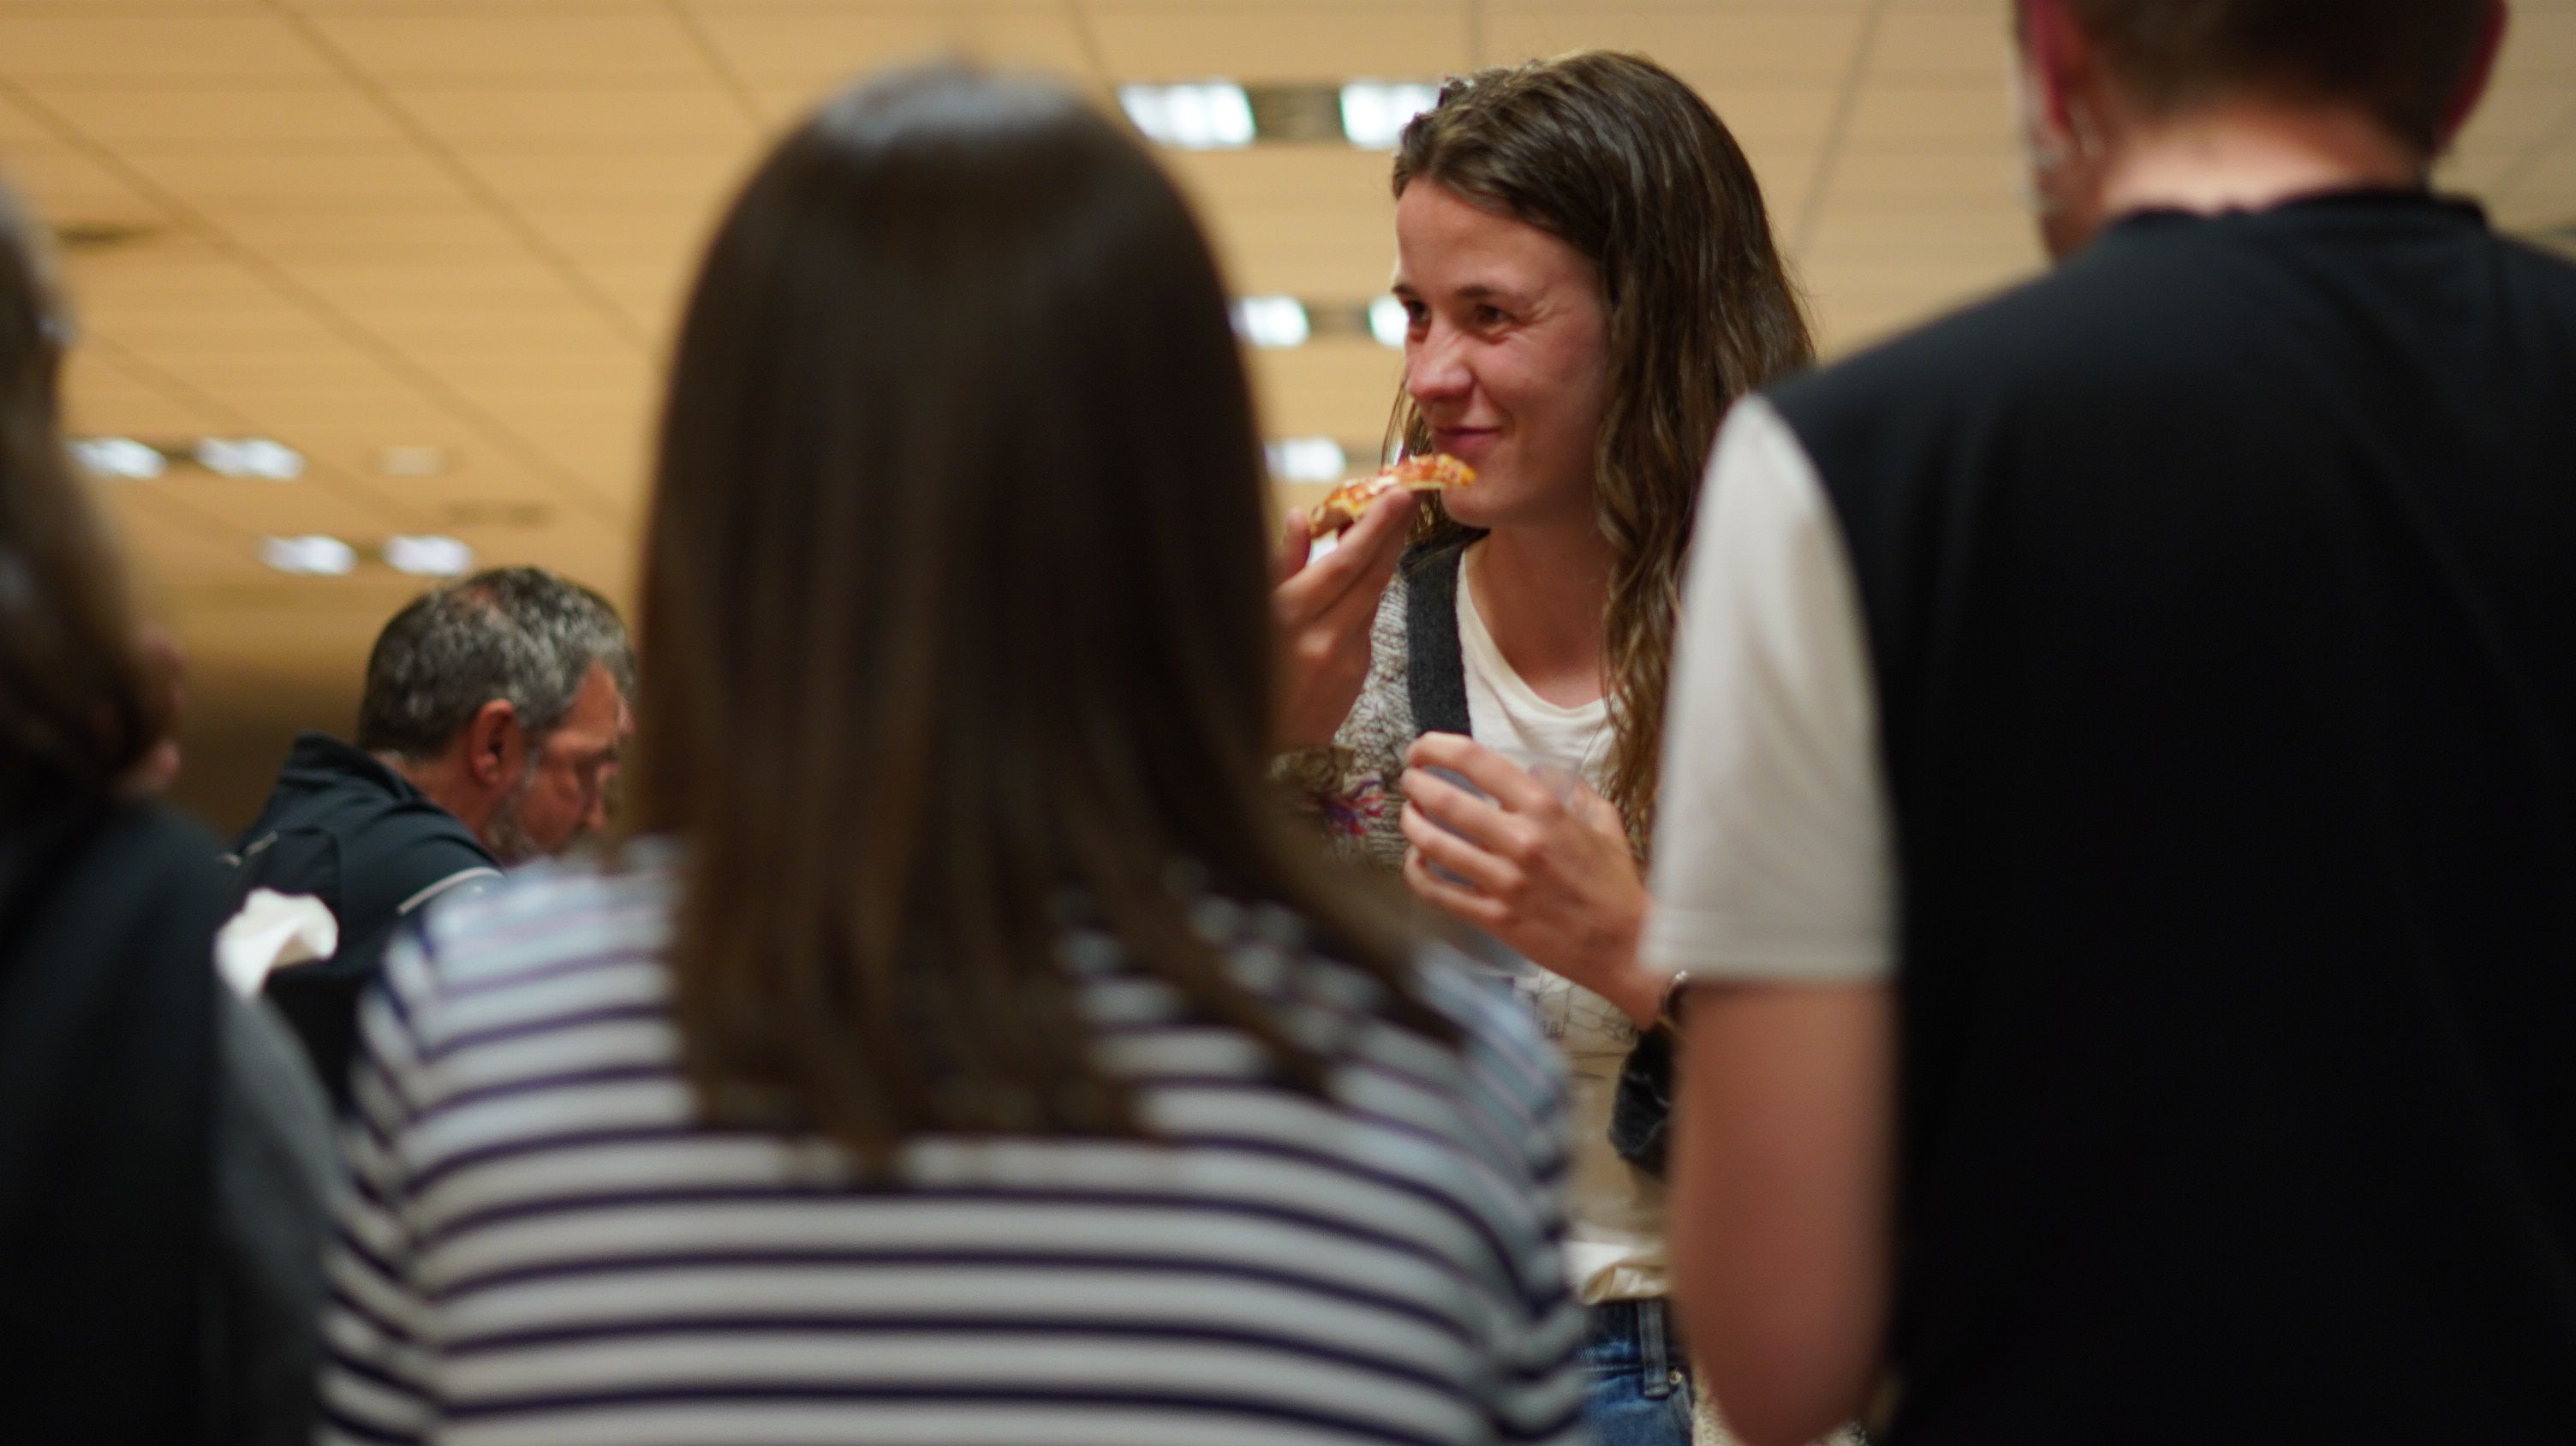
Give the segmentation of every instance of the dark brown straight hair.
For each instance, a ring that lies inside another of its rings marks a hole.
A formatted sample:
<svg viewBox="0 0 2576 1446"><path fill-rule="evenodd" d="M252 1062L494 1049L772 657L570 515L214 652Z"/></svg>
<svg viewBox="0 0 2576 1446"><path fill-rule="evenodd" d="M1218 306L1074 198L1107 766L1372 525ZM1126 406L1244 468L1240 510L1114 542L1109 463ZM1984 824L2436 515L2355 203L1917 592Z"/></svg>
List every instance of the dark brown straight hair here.
<svg viewBox="0 0 2576 1446"><path fill-rule="evenodd" d="M117 783L163 735L169 724L169 691L141 652L121 564L85 480L74 471L59 430L59 376L69 330L36 221L0 186L0 821L37 808L93 806L107 799Z"/></svg>
<svg viewBox="0 0 2576 1446"><path fill-rule="evenodd" d="M1397 197L1417 179L1437 183L1478 205L1550 232L1589 259L1600 280L1608 323L1608 398L1596 446L1595 515L1616 556L1604 623L1613 740L1604 783L1641 858L1653 829L1668 677L1684 564L1705 465L1720 422L1736 398L1810 362L1814 351L1801 299L1778 250L1761 189L1741 148L1710 106L1684 82L1642 56L1593 50L1454 78L1403 133L1391 178ZM1429 449L1428 429L1401 392L1394 426L1408 452ZM1473 536L1435 505L1424 508L1423 541Z"/></svg>
<svg viewBox="0 0 2576 1446"><path fill-rule="evenodd" d="M843 93L777 145L720 223L690 298L670 380L642 579L640 697L631 829L683 839L683 894L669 956L687 1071L718 1119L820 1129L872 1168L923 1132L1129 1134L1140 1129L1128 1092L1097 1063L1074 981L1058 957L1066 907L1079 907L1204 1017L1239 1027L1266 1048L1284 1079L1320 1090L1324 1068L1192 928L1193 893L1284 906L1333 951L1387 984L1398 1019L1441 1038L1455 1033L1411 991L1401 914L1362 903L1266 784L1273 670L1260 439L1217 267L1181 195L1132 138L1059 86L940 69L897 73Z"/></svg>
<svg viewBox="0 0 2576 1446"><path fill-rule="evenodd" d="M2168 114L2247 87L2271 86L2363 107L2403 141L2430 156L2439 151L2457 100L2494 16L2493 0L2065 0L2069 10L2140 103Z"/></svg>

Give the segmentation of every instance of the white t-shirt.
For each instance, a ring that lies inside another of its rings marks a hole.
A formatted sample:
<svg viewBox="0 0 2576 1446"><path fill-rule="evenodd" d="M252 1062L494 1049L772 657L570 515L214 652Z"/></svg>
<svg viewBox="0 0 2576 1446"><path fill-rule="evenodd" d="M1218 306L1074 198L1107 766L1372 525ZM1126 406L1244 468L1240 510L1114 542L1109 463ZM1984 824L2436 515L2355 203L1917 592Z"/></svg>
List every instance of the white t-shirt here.
<svg viewBox="0 0 2576 1446"><path fill-rule="evenodd" d="M1733 979L1814 984L1866 983L1893 975L1896 904L1889 805L1877 753L1877 704L1849 559L1811 459L1773 407L1756 396L1736 404L1718 440L1695 535L1668 703L1652 876L1654 904L1642 950L1648 964L1706 980Z"/></svg>
<svg viewBox="0 0 2576 1446"><path fill-rule="evenodd" d="M1637 1036L1622 1010L1596 994L1535 966L1514 977L1514 984L1568 1064L1574 1149L1567 1256L1569 1282L1585 1304L1663 1297L1669 1293L1661 1184L1621 1160L1609 1145L1609 1122L1619 1071ZM1520 763L1549 763L1599 788L1612 739L1606 698L1568 708L1538 696L1502 656L1475 607L1468 578L1478 559L1471 547L1459 570L1456 611L1472 738Z"/></svg>

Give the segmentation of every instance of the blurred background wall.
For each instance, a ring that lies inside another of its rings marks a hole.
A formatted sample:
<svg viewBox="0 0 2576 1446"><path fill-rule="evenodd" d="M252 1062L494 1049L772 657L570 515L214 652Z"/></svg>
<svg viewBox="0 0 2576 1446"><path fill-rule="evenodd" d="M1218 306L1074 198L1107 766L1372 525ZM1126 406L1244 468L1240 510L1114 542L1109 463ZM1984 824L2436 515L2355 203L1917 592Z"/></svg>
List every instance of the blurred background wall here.
<svg viewBox="0 0 2576 1446"><path fill-rule="evenodd" d="M133 553L153 611L180 639L192 663L181 800L225 831L247 822L294 728L349 729L365 650L383 619L434 575L468 565L540 561L626 598L658 370L701 231L766 138L841 79L888 62L946 52L1061 74L1146 122L1203 208L1239 294L1282 491L1296 497L1373 460L1400 364L1370 324L1392 260L1385 129L1444 74L1592 45L1643 50L1700 86L1751 153L1833 352L2027 276L2040 262L2019 202L2004 0L404 0L10 0L0 8L0 169L57 227L82 335L70 371L70 418ZM2545 245L2576 245L2576 0L2520 0L2498 90L2442 176Z"/></svg>

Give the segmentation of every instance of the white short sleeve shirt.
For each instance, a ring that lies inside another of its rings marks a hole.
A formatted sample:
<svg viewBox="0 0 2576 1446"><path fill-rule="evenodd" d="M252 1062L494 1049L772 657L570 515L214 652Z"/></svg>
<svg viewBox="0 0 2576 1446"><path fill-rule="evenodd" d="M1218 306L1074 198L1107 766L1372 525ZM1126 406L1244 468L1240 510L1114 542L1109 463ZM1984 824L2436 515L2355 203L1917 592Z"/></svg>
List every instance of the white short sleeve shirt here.
<svg viewBox="0 0 2576 1446"><path fill-rule="evenodd" d="M1851 564L1814 465L1775 408L1753 396L1734 407L1717 443L1697 522L1668 709L1652 882L1655 902L1643 947L1648 963L1695 979L1846 985L1888 979L1894 970L1895 890L1889 807L1878 749L1877 706Z"/></svg>

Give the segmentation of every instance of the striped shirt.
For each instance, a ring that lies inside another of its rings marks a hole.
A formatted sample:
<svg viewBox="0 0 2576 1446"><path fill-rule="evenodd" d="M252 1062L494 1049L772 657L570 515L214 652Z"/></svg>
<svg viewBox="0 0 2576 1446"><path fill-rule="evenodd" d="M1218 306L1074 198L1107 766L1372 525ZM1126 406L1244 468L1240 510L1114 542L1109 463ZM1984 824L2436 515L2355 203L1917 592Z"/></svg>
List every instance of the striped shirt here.
<svg viewBox="0 0 2576 1446"><path fill-rule="evenodd" d="M1334 1063L1329 1100L1273 1084L1246 1036L1193 1018L1104 935L1074 926L1063 943L1106 1066L1134 1083L1149 1139L923 1138L904 1149L892 1184L855 1184L823 1142L702 1124L680 1073L661 958L676 881L673 851L646 845L617 866L550 866L435 911L420 936L397 947L366 1010L355 1116L344 1139L355 1183L332 1258L324 1439L555 1446L892 1441L1068 1443L1451 1443L1579 1440L1581 1315L1561 1276L1564 1098L1536 1029L1452 955L1425 960L1426 997L1463 1028L1461 1045L1441 1045L1387 1021L1378 984L1301 946L1304 929L1281 910L1202 899L1197 924L1294 1031Z"/></svg>

